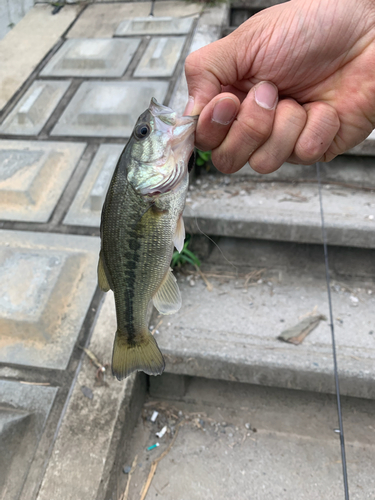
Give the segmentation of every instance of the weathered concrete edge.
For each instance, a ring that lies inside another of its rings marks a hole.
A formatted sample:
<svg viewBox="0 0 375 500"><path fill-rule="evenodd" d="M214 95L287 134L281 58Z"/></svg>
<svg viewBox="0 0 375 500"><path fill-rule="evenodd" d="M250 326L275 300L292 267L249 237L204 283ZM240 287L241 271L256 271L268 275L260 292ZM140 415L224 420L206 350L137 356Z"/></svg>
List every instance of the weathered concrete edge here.
<svg viewBox="0 0 375 500"><path fill-rule="evenodd" d="M82 353L83 358L74 383L71 389L71 396L66 403L66 407L45 473L37 496L38 500L61 498L65 500L104 500L106 492L121 444L127 441L138 417L146 391L145 378L143 374L133 374L123 382L119 382L108 373L104 384L97 383L96 375L97 369L86 355ZM98 310L97 320L93 328L93 333L88 348L104 364L110 360L116 321L113 297L112 293Z"/></svg>
<svg viewBox="0 0 375 500"><path fill-rule="evenodd" d="M138 372L132 376L132 382L126 386L123 402L119 409L118 416L113 433L110 447L101 481L96 498L96 500L106 500L111 497L111 493L117 488L117 477L122 471L123 465L127 456L127 450L133 436L133 431L138 421L145 399L147 392L147 377L143 372Z"/></svg>
<svg viewBox="0 0 375 500"><path fill-rule="evenodd" d="M264 386L331 394L335 394L334 373L332 360L332 369L328 364L323 369L315 370L302 369L285 364L275 365L265 363L249 364L234 358L223 359L215 356L202 356L197 353L165 349L161 349L166 359L166 373L172 373L178 375L184 375L245 383ZM360 398L375 399L375 375L372 369L373 375L359 372L340 370L340 362L339 365L340 391L341 395ZM372 363L368 360L363 360L363 368ZM261 361L263 353L260 349L258 357ZM370 372L373 366L367 366Z"/></svg>
<svg viewBox="0 0 375 500"><path fill-rule="evenodd" d="M234 218L229 216L228 218L218 216L214 218L202 215L196 217L190 216L184 213L184 219L186 231L193 234L201 234L201 231L209 235L232 237L286 241L301 243L322 244L322 240L321 225L312 222L306 221L306 223L292 224L288 220L277 222L264 218L263 220ZM350 226L345 227L342 225L333 226L326 222L327 240L328 244L353 247L375 249L375 232L367 228L362 228ZM200 231L197 226L197 222L200 229Z"/></svg>

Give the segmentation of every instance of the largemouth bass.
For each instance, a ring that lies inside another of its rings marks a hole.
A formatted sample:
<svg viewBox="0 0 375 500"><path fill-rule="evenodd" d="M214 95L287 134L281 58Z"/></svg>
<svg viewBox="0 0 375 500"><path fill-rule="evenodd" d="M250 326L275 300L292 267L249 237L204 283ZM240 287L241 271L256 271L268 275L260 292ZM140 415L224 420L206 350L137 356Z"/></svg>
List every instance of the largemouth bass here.
<svg viewBox="0 0 375 500"><path fill-rule="evenodd" d="M163 372L165 363L156 341L149 331L146 317L150 299L161 314L172 314L181 307L181 298L177 283L170 266L174 245L179 252L183 248L185 232L182 216L188 187L189 163L194 147L194 134L198 117L178 117L174 111L152 99L149 108L139 117L132 134L120 157L111 181L102 210L100 233L101 237L101 248L98 266L98 279L101 289L105 291L112 289L114 293L117 323L112 360L112 373L120 380L139 369L150 375L157 375Z"/></svg>

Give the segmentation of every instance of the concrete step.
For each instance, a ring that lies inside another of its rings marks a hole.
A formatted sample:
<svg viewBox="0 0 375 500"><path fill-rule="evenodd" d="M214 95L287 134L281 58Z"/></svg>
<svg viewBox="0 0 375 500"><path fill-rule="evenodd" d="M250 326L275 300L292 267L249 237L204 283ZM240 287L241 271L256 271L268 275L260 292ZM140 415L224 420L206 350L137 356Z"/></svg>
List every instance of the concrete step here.
<svg viewBox="0 0 375 500"><path fill-rule="evenodd" d="M267 176L261 176L248 167L231 176L204 172L191 183L184 214L187 231L193 233L203 232L212 235L287 241L302 243L321 243L322 239L319 195L315 167L296 166L285 164L280 170ZM323 166L322 179L323 204L328 243L332 245L338 245L368 248L375 248L375 171L372 160L368 158L355 159L345 157L328 166Z"/></svg>
<svg viewBox="0 0 375 500"><path fill-rule="evenodd" d="M178 280L184 303L178 313L169 317L154 316L152 323L158 343L167 360L166 371L170 373L244 382L254 384L330 393L334 392L332 349L329 322L324 321L298 346L277 340L283 330L296 324L313 310L329 318L323 254L321 246L222 238L219 242L220 249L233 266L227 264L217 247L202 265L201 270L212 286L212 292L196 272L186 275L180 273ZM375 314L375 263L373 251L343 248L329 248L333 280L332 285L333 309L342 394L375 399Z"/></svg>
<svg viewBox="0 0 375 500"><path fill-rule="evenodd" d="M192 378L184 395L152 393L146 401L136 427L130 431L131 439L124 452L111 492L106 498L116 500L127 490L129 500L138 500L149 475L151 462L164 454L159 463L147 494L147 499L225 500L231 498L238 500L341 500L344 496L339 437L334 431L337 419L334 397L297 391L280 390L235 383ZM373 418L375 402L343 397L343 409L351 499L361 500L373 498L375 483L372 464L375 450L375 434L373 430ZM168 430L161 439L154 435L166 425ZM124 466L129 468L136 463L131 475L122 473ZM154 411L159 411L154 423L150 418ZM151 450L146 449L157 442L160 446Z"/></svg>

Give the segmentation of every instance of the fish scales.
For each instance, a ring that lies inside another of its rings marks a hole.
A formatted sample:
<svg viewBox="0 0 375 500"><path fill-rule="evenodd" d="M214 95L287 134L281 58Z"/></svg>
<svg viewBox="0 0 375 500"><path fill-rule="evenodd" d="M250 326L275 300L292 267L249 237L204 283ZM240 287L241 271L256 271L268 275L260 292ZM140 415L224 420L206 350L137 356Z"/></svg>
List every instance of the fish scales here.
<svg viewBox="0 0 375 500"><path fill-rule="evenodd" d="M169 268L174 244L181 250L184 236L182 217L188 185L187 163L193 148L194 133L196 118L188 117L176 118L173 111L152 101L149 110L142 114L138 121L133 134L122 154L113 175L102 211L101 230L101 250L98 268L99 284L103 290L113 289L115 299L117 325L112 364L113 373L120 379L137 370L142 370L149 374L160 374L164 368L164 360L155 340L149 332L147 322L147 312L150 300L164 314L175 312L182 303L176 281ZM149 145L139 137L145 129L150 137L154 133L153 142ZM161 122L154 118L153 113L161 117ZM159 173L165 168L164 179ZM158 165L153 167L153 159ZM185 141L186 147L180 147ZM158 140L163 143L162 149Z"/></svg>

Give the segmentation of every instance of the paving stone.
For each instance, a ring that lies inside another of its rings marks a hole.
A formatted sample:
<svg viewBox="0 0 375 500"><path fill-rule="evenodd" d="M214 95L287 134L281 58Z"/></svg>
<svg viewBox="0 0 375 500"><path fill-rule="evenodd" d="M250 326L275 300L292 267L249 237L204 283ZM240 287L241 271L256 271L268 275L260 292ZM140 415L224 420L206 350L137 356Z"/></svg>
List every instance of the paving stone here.
<svg viewBox="0 0 375 500"><path fill-rule="evenodd" d="M148 16L150 17L142 17L125 20L119 25L115 33L116 36L148 35L163 35L167 34L174 35L182 35L190 32L194 19L192 18L155 17Z"/></svg>
<svg viewBox="0 0 375 500"><path fill-rule="evenodd" d="M37 500L57 499L72 500L106 499L105 492L116 455L116 426L119 419L121 428L117 433L122 433L125 428L128 435L132 432L134 415L137 415L144 398L146 388L140 384L139 378L134 374L120 383L108 372L103 383L98 382L96 375L97 367L85 356L54 446L51 457L38 495ZM114 305L113 301L107 301L102 307L88 348L103 363L110 363L114 336L116 328L116 321L112 311ZM92 399L86 398L82 391L83 386L91 391Z"/></svg>
<svg viewBox="0 0 375 500"><path fill-rule="evenodd" d="M64 224L99 227L101 211L102 207L111 178L119 157L124 148L122 145L110 144L102 144L99 148L68 212L64 220Z"/></svg>
<svg viewBox="0 0 375 500"><path fill-rule="evenodd" d="M15 231L0 231L0 280L2 287L0 294L0 330L2 335L0 345L0 362L47 368L65 369L97 285L96 270L100 239L88 237Z"/></svg>
<svg viewBox="0 0 375 500"><path fill-rule="evenodd" d="M72 81L54 81L40 80L34 82L30 88L8 116L0 127L0 133L14 135L36 135L40 132L68 88Z"/></svg>
<svg viewBox="0 0 375 500"><path fill-rule="evenodd" d="M187 232L200 233L196 223L204 233L212 235L233 236L241 238L254 238L322 244L321 222L318 187L316 183L253 182L245 176L217 176L208 176L201 184L193 184L188 194L184 215ZM327 238L328 244L369 248L375 248L375 212L374 195L372 191L357 190L349 187L327 185L322 190Z"/></svg>
<svg viewBox="0 0 375 500"><path fill-rule="evenodd" d="M160 102L164 101L168 87L168 82L159 81L129 82L116 82L106 83L92 81L94 82L85 82L81 85L65 111L52 131L51 135L82 136L127 137L131 135L136 120L143 111L148 108L151 97L155 97Z"/></svg>
<svg viewBox="0 0 375 500"><path fill-rule="evenodd" d="M6 381L0 380L0 468L1 472L0 491L1 498L9 500L18 500L21 491L45 424L57 392L58 388L28 385L17 382Z"/></svg>
<svg viewBox="0 0 375 500"><path fill-rule="evenodd" d="M149 15L151 8L151 2L147 2L107 3L103 4L95 2L87 7L74 24L67 34L67 38L111 38L114 34L119 25L120 21L130 19L136 17L145 17ZM200 3L189 3L178 1L157 1L154 5L154 17L164 17L168 16L175 17L183 17L197 15L202 11L203 5Z"/></svg>
<svg viewBox="0 0 375 500"><path fill-rule="evenodd" d="M6 2L3 0L0 3L0 40L17 24L34 5L33 0L15 0L11 2Z"/></svg>
<svg viewBox="0 0 375 500"><path fill-rule="evenodd" d="M20 141L2 140L0 144L0 219L5 220L43 222L48 221L64 189L86 146L84 143L49 142L33 141Z"/></svg>
<svg viewBox="0 0 375 500"><path fill-rule="evenodd" d="M164 319L158 328L157 343L167 359L165 372L244 382L253 384L330 393L334 393L334 384L331 337L329 321L321 321L317 328L297 346L276 339L284 329L295 325L314 310L329 318L323 251L322 247L229 238L221 238L209 259L202 264L201 270L214 288L210 291L197 273L192 282L190 276L180 275L178 281L182 297L182 306L179 312ZM371 252L340 248L335 251L329 250L330 267L335 269L336 280L332 280L332 299L341 391L345 395L375 399L375 352L374 329L375 291L374 286L375 268L371 260ZM256 270L260 271L261 278L255 276ZM362 271L358 262L363 259Z"/></svg>
<svg viewBox="0 0 375 500"><path fill-rule="evenodd" d="M143 56L134 73L133 77L167 77L172 76L181 55L182 50L186 40L186 37L159 37L157 38L152 38Z"/></svg>
<svg viewBox="0 0 375 500"><path fill-rule="evenodd" d="M129 40L111 39L68 39L47 65L41 73L44 76L54 76L111 77L122 76L129 64L140 43L140 39L134 38Z"/></svg>
<svg viewBox="0 0 375 500"><path fill-rule="evenodd" d="M73 21L82 7L75 5L73 6L65 5L58 15L51 16L52 7L49 5L38 5L29 11L26 15L6 36L0 43L0 110L6 105L9 100L22 85L44 57L52 48Z"/></svg>

